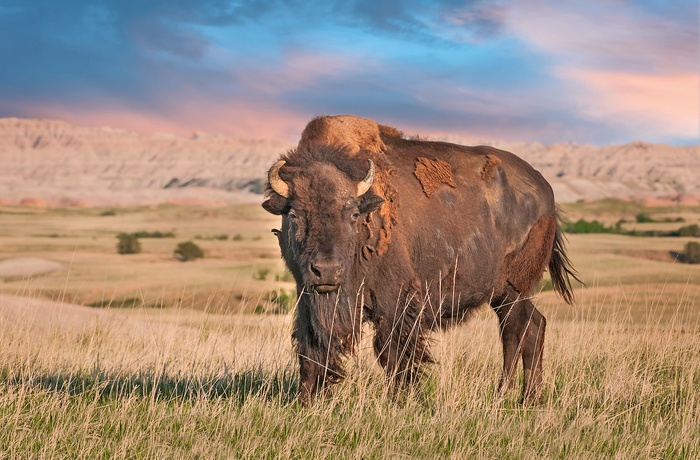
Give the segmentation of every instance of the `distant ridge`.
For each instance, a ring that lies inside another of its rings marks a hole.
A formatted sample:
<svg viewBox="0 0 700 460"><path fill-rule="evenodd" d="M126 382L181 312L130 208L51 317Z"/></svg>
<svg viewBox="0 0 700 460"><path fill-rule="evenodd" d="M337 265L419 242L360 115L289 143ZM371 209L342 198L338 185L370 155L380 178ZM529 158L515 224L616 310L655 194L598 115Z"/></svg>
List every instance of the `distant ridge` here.
<svg viewBox="0 0 700 460"><path fill-rule="evenodd" d="M677 204L700 205L700 145L688 146L673 146L636 141L622 145L597 146L563 143L546 145L539 143L491 142L490 145L515 153L526 160L542 173L554 188L556 198L560 202L572 202L580 200L597 200L607 198L638 201L644 204L664 206ZM458 139L450 142L461 143Z"/></svg>
<svg viewBox="0 0 700 460"><path fill-rule="evenodd" d="M200 204L205 205L260 201L266 170L278 156L292 146L287 142L269 139L249 139L197 133L185 138L164 134L148 136L124 130L78 126L57 120L12 118L0 118L0 203L40 206L125 206L164 203ZM635 199L646 204L671 205L678 203L696 205L700 203L700 146L680 147L639 142L624 145L598 147L590 145L488 142L496 147L511 151L527 160L552 183L558 202L608 198ZM446 138L448 142L467 143L458 138Z"/></svg>
<svg viewBox="0 0 700 460"><path fill-rule="evenodd" d="M261 192L265 173L270 164L290 147L288 142L266 139L246 139L196 133L187 138L161 134L148 136L124 130L78 126L57 120L0 118L0 156L3 166L0 173L0 199L8 204L28 204L38 206L125 206L168 202L188 204L217 204L259 200L260 196L250 192Z"/></svg>

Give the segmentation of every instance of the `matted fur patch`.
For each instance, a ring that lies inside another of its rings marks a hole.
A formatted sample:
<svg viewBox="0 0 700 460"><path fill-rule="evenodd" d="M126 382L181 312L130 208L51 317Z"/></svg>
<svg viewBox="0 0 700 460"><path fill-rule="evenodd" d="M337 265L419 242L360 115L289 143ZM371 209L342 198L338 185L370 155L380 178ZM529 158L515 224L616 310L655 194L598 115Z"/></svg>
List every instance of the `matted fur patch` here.
<svg viewBox="0 0 700 460"><path fill-rule="evenodd" d="M421 183L424 192L429 198L442 183L449 185L450 187L457 188L451 172L451 167L447 162L437 159L430 160L424 157L418 157L416 163L414 174Z"/></svg>
<svg viewBox="0 0 700 460"><path fill-rule="evenodd" d="M481 178L485 180L492 179L495 175L496 170L497 166L501 164L501 159L494 155L488 154L486 157L486 161L484 165L481 170Z"/></svg>

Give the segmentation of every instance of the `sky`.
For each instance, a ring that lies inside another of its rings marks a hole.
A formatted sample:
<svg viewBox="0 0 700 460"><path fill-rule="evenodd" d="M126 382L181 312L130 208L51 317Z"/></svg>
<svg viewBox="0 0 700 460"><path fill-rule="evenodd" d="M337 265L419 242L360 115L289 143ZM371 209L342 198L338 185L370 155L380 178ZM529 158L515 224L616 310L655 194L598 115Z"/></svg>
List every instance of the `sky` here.
<svg viewBox="0 0 700 460"><path fill-rule="evenodd" d="M327 0L320 2L305 0L0 0L0 116L52 118L85 125L108 126L146 133L172 133L186 137L196 131L246 137L265 137L296 141L306 123L315 115L350 114L367 117L413 134L483 140L621 144L633 141L687 145L700 144L700 16L698 0L461 0Z"/></svg>

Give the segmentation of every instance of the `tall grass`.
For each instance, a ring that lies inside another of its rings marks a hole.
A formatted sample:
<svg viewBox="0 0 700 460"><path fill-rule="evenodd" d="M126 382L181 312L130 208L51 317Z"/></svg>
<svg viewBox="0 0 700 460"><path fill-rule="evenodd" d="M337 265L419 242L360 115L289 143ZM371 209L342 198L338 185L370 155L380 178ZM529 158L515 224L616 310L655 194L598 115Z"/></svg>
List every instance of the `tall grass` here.
<svg viewBox="0 0 700 460"><path fill-rule="evenodd" d="M476 316L466 325L436 336L434 351L439 364L429 367L420 386L398 395L387 393L383 376L372 355L369 328L358 355L348 363L350 378L309 408L300 408L295 400L298 382L290 343L291 315L221 315L174 309L97 310L71 306L49 308L32 299L11 302L0 297L0 458L549 458L700 458L700 326L687 320L684 303L670 322L661 324L651 316L640 322L625 314L606 317L595 303L581 305L572 319L549 323L545 354L543 400L538 406L521 406L517 389L501 398L496 391L501 361L496 319L489 311ZM615 310L625 312L623 299Z"/></svg>

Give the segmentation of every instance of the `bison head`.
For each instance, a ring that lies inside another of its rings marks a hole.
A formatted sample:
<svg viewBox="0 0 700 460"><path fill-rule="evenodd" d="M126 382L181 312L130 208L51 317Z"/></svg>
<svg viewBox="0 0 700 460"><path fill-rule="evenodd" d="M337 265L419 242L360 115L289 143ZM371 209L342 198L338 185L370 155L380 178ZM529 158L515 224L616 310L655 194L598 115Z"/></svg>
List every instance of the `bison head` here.
<svg viewBox="0 0 700 460"><path fill-rule="evenodd" d="M338 291L341 286L347 287L363 243L362 216L379 208L384 200L371 190L376 168L371 160L354 158L336 162L320 161L295 161L293 156L284 160L280 160L269 171L268 199L262 205L269 212L282 215L282 227L278 235L283 257L300 287L306 291L325 294Z"/></svg>

